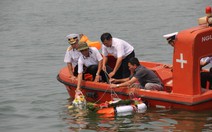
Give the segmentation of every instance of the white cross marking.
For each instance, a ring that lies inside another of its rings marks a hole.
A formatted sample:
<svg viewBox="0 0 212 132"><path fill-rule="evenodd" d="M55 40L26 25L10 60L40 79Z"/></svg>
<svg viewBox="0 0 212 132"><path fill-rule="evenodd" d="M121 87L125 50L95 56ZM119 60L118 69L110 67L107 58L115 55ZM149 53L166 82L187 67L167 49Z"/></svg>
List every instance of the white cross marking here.
<svg viewBox="0 0 212 132"><path fill-rule="evenodd" d="M184 63L187 63L187 60L183 60L183 55L184 54L180 53L180 59L176 59L176 63L177 62L181 63L181 68L184 68Z"/></svg>

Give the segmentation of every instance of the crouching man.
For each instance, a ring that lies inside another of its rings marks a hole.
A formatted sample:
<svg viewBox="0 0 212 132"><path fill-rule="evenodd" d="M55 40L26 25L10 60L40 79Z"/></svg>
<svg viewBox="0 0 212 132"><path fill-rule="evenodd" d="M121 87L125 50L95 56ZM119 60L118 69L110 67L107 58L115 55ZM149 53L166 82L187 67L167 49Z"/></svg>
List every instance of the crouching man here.
<svg viewBox="0 0 212 132"><path fill-rule="evenodd" d="M128 64L130 71L132 71L134 74L128 78L120 79L111 79L111 82L114 83L121 83L119 84L111 84L111 87L114 88L126 86L129 86L136 82L139 82L141 86L141 88L148 90L156 90L160 91L163 90L162 82L160 80L154 72L141 65L140 64L138 59L133 57L129 60Z"/></svg>

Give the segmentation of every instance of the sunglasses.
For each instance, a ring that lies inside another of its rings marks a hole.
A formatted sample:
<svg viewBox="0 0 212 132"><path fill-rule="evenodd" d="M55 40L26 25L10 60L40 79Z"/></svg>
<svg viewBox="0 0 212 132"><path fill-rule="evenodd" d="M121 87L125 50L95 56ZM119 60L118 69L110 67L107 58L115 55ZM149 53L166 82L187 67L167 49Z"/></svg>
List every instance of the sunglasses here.
<svg viewBox="0 0 212 132"><path fill-rule="evenodd" d="M79 37L75 37L67 40L70 41L72 39L77 39Z"/></svg>

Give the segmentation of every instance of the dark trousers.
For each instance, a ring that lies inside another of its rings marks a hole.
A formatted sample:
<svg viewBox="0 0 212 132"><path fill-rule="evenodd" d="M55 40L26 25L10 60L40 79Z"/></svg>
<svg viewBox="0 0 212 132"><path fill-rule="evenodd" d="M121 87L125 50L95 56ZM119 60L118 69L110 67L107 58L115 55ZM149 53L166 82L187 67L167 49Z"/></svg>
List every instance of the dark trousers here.
<svg viewBox="0 0 212 132"><path fill-rule="evenodd" d="M135 57L135 54L134 49L127 57L123 59L121 64L115 75L112 77L117 79L126 78L130 76L130 71L128 65L128 61L129 63L130 58Z"/></svg>
<svg viewBox="0 0 212 132"><path fill-rule="evenodd" d="M204 88L206 88L207 81L210 83L209 88L212 89L212 68L210 68L210 72L201 72L201 86Z"/></svg>
<svg viewBox="0 0 212 132"><path fill-rule="evenodd" d="M88 73L92 75L94 81L94 79L95 79L98 68L98 65L92 65L88 67L87 68L85 71L85 73ZM108 73L112 72L112 68L111 68L107 66L106 65L106 69L107 73L103 72L105 71L101 70L100 75L102 77L102 81L104 82L108 82L109 84L109 79L107 74L110 74Z"/></svg>
<svg viewBox="0 0 212 132"><path fill-rule="evenodd" d="M78 66L77 64L74 68L74 76L78 76Z"/></svg>

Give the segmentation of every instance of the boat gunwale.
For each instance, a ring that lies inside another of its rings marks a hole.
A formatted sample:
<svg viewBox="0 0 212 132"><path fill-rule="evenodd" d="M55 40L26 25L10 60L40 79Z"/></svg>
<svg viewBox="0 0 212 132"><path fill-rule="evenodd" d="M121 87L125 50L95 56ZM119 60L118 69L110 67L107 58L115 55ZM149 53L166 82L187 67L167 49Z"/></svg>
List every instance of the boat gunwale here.
<svg viewBox="0 0 212 132"><path fill-rule="evenodd" d="M138 97L146 99L161 101L169 103L173 103L182 105L193 106L209 102L210 101L212 101L212 98L207 99L199 101L193 102L194 103L180 101L165 99L160 98L152 97L145 95L137 95ZM93 88L86 86L81 86L83 89L88 90L98 91L107 93L111 93L110 92L109 90L105 90ZM73 83L73 84L70 83L62 80L59 75L58 73L57 78L57 80L67 86L76 87L77 85ZM117 91L115 92L119 95L129 96L128 94L121 92ZM165 94L165 91L158 91L160 92L164 92ZM168 92L167 94L169 94Z"/></svg>

